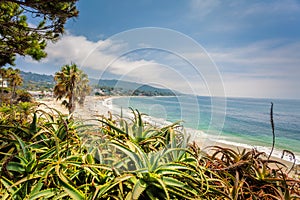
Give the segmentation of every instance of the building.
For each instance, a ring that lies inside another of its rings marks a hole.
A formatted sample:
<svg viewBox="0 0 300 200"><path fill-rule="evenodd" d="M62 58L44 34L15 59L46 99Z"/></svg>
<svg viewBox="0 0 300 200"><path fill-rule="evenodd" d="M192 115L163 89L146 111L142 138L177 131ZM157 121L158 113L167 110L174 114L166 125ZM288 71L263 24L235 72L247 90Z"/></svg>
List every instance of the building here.
<svg viewBox="0 0 300 200"><path fill-rule="evenodd" d="M6 79L2 79L2 77L0 77L0 87L3 88L7 88L8 86L8 84Z"/></svg>

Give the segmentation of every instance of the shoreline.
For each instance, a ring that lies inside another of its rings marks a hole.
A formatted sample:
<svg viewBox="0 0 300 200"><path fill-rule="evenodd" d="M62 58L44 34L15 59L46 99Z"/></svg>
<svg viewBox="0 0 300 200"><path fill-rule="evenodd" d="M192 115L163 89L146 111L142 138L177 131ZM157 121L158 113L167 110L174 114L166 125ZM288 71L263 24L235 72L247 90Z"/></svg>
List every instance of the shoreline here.
<svg viewBox="0 0 300 200"><path fill-rule="evenodd" d="M87 96L83 108L77 105L74 113L74 117L83 120L90 119L94 118L98 116L108 116L110 112L112 114L120 114L121 110L120 108L112 104L112 99L117 98L121 98L124 96ZM197 136L192 139L199 145L203 144L202 145L201 149L206 146L216 145L224 148L228 148L239 151L243 151L243 149L250 150L254 148L261 152L265 152L262 148L268 149L268 147L257 148L254 146L244 144L236 145L232 144L232 142L225 140L217 140L219 139L213 140L208 138L209 136L204 132L200 130L193 130L189 128L185 128L187 133L191 134L196 132L202 136L204 140L200 141L201 140ZM49 98L36 101L40 103L45 103L47 106L52 107L58 110L64 114L68 114L68 110L61 105L60 101L58 101L54 98ZM293 162L286 159L281 159L278 155L274 155L274 151L272 157L271 155L271 160L275 160L280 162L287 166L289 170L293 164ZM151 116L147 116L145 121L149 123L154 123L155 126L160 122L161 125L166 125L167 121L165 122L160 121ZM132 117L131 113L123 112L127 117ZM294 169L290 174L294 176L296 175ZM48 109L42 105L41 105L41 109ZM298 165L299 167L299 159L298 162L295 166ZM268 152L266 152L266 153L268 157ZM277 153L280 151L276 151ZM285 171L285 169L282 170Z"/></svg>

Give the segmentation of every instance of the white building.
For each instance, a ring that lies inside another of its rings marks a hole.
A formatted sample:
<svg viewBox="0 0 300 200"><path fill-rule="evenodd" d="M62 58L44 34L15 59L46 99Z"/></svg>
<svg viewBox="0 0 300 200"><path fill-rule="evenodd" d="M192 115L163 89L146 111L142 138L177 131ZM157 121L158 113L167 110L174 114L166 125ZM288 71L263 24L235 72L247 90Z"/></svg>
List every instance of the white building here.
<svg viewBox="0 0 300 200"><path fill-rule="evenodd" d="M5 88L9 87L8 86L7 80L3 79L2 78L1 76L0 79L0 87Z"/></svg>

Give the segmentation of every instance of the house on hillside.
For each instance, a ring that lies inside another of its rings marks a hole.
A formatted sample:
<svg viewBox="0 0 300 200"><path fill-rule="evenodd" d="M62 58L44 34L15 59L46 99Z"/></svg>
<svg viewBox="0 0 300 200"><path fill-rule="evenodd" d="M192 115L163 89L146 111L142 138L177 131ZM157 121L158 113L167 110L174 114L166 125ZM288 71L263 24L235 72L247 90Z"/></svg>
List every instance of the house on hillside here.
<svg viewBox="0 0 300 200"><path fill-rule="evenodd" d="M7 80L2 78L0 75L0 88L7 88L8 86Z"/></svg>

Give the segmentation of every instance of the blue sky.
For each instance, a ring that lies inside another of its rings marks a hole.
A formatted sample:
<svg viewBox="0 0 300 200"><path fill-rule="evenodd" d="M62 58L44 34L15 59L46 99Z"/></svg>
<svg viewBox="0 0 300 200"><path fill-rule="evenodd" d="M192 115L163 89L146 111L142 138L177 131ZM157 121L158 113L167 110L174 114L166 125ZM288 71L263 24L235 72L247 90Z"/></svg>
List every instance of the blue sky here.
<svg viewBox="0 0 300 200"><path fill-rule="evenodd" d="M196 0L162 0L130 0L126 1L118 0L82 0L77 4L80 12L78 19L68 21L66 28L66 33L59 42L47 46L48 57L40 62L33 61L29 58L19 58L16 66L26 71L51 74L59 70L62 65L74 62L78 64L91 76L95 78L105 77L122 79L153 84L182 91L194 92L201 95L207 95L220 94L213 91L215 87L212 83L216 80L211 78L211 74L206 73L205 69L215 74L216 69L219 73L220 79L226 96L277 98L300 98L300 1L295 0L277 1L264 1ZM136 35L135 28L151 27L166 28L160 29L162 37L158 36L150 41L147 31L138 33L143 35ZM138 51L130 51L131 42L137 41L127 41L123 32L128 31L135 37L126 36L128 40L133 40L141 38ZM198 75L194 70L189 60L195 58L199 60L198 64L207 68L198 67ZM194 49L185 45L192 40L202 46L204 50ZM163 49L158 49L155 42L166 43ZM211 64L206 63L207 56L212 59ZM143 50L143 38L148 42ZM169 38L163 32L171 33ZM120 52L130 52L120 56ZM201 55L207 53L206 57L202 59ZM181 55L175 54L182 51ZM148 47L156 47L149 50ZM180 40L176 37L180 35Z"/></svg>

